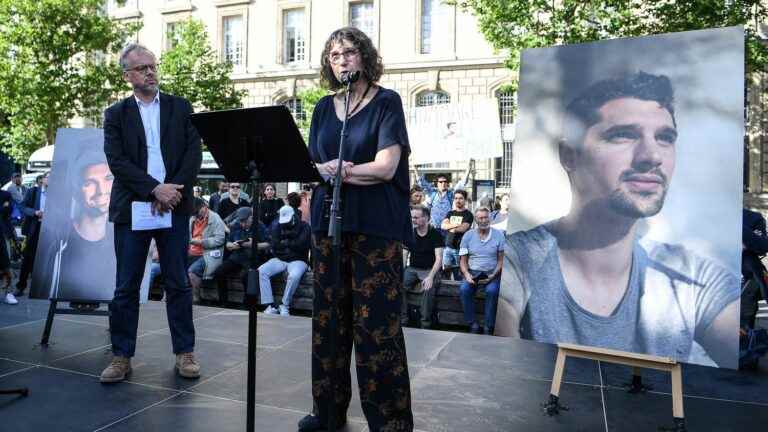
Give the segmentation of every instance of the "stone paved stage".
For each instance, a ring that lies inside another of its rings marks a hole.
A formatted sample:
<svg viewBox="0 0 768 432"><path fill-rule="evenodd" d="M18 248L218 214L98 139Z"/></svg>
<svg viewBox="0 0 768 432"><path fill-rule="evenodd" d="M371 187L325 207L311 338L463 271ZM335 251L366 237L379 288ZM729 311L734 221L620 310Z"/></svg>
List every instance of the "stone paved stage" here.
<svg viewBox="0 0 768 432"><path fill-rule="evenodd" d="M0 430L17 432L66 431L245 431L245 364L247 333L246 312L195 306L198 354L205 375L196 382L175 377L163 303L155 302L142 306L137 353L130 382L108 386L99 384L97 376L110 360L106 317L60 315L55 321L50 346L42 350L39 344L48 303L24 298L18 306L0 305L0 388L29 386L29 398L0 395ZM405 329L417 431L654 431L660 425L671 425L670 378L660 373L648 372L644 380L654 386L653 392L630 396L620 387L629 377L629 368L570 358L560 398L571 410L556 417L545 417L540 406L548 395L555 355L554 347L532 342L448 332ZM309 339L311 323L308 318L259 315L256 431L296 431L296 422L311 408ZM741 372L694 366L684 366L685 408L689 431L740 431L762 429L768 422L768 367L755 372ZM368 431L356 395L350 408L349 431Z"/></svg>

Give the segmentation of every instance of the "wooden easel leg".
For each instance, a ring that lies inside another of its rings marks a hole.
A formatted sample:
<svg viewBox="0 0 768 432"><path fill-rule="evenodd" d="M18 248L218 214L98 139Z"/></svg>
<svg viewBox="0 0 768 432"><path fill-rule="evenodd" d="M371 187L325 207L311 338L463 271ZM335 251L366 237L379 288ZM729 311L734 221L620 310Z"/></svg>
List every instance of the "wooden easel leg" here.
<svg viewBox="0 0 768 432"><path fill-rule="evenodd" d="M674 423L672 428L659 428L660 431L677 432L686 432L687 430L684 417L683 402L682 379L682 367L679 363L674 365L670 371L671 375L672 385L673 418Z"/></svg>
<svg viewBox="0 0 768 432"><path fill-rule="evenodd" d="M558 414L560 410L567 411L568 407L564 406L559 403L559 393L564 373L566 355L562 348L559 348L556 360L551 389L548 401L542 404L546 414L550 415L550 416Z"/></svg>
<svg viewBox="0 0 768 432"><path fill-rule="evenodd" d="M684 419L683 398L681 364L677 363L673 368L671 372L672 384L673 410L673 417L681 419Z"/></svg>
<svg viewBox="0 0 768 432"><path fill-rule="evenodd" d="M555 396L559 396L560 387L562 382L562 378L564 373L565 361L566 356L562 349L559 349L557 355L551 388L550 394Z"/></svg>

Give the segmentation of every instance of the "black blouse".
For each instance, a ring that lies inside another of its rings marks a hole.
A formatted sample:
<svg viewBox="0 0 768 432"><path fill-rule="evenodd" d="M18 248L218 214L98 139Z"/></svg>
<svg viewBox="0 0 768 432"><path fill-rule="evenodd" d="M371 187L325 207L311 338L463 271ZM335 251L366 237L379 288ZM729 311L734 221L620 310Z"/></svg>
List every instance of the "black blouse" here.
<svg viewBox="0 0 768 432"><path fill-rule="evenodd" d="M412 241L412 231L409 209L409 192L408 157L410 149L402 103L399 93L381 87L371 101L348 120L344 154L344 159L357 164L372 162L379 151L393 145L402 145L401 156L394 177L388 182L365 186L342 184L342 231L360 233L407 242ZM326 96L320 100L314 109L309 138L309 152L315 162L323 163L337 158L342 121L337 117L332 96ZM333 190L322 184L315 188L311 203L311 222L313 233L327 232L328 222L323 207L326 196Z"/></svg>

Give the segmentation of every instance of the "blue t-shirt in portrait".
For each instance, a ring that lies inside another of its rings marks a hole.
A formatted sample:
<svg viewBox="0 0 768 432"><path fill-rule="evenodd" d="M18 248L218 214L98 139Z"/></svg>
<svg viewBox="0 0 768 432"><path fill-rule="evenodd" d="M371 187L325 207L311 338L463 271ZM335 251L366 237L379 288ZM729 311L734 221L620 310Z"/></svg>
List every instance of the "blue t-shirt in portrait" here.
<svg viewBox="0 0 768 432"><path fill-rule="evenodd" d="M391 181L367 186L352 185L346 183L342 185L342 232L354 232L407 242L413 238L409 209L409 192L408 157L410 150L401 98L395 91L380 88L371 101L348 120L343 160L359 164L374 161L377 152L393 145L402 145L399 164ZM342 124L336 113L332 96L326 96L320 100L314 109L309 138L309 152L314 162L323 163L337 158ZM312 200L311 219L312 232L327 232L328 224L323 208L325 196L333 191L323 184L315 188Z"/></svg>

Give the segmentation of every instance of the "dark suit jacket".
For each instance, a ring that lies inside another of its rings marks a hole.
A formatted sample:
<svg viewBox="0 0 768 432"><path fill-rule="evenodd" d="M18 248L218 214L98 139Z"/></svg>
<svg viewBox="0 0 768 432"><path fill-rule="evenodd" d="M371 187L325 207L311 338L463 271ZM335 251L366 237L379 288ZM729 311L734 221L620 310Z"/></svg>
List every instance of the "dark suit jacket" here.
<svg viewBox="0 0 768 432"><path fill-rule="evenodd" d="M41 221L34 213L41 208L41 198L40 187L36 186L29 189L25 195L23 202L23 210L25 217L22 226L22 234L28 237L33 236L39 232Z"/></svg>
<svg viewBox="0 0 768 432"><path fill-rule="evenodd" d="M15 202L11 193L0 189L0 231L5 238L10 239L16 238L13 232L13 227L10 220L11 209ZM0 265L0 269L3 269L2 265Z"/></svg>
<svg viewBox="0 0 768 432"><path fill-rule="evenodd" d="M159 183L147 173L148 154L144 130L135 97L132 95L106 109L104 115L104 149L109 166L115 177L111 194L109 210L109 220L115 223L131 223L131 202L136 201L153 201L151 192ZM190 119L190 115L193 111L191 104L185 99L160 92L160 145L166 172L165 183L183 184L182 199L173 213L187 215L193 214L193 187L200 167L202 156L200 138Z"/></svg>

